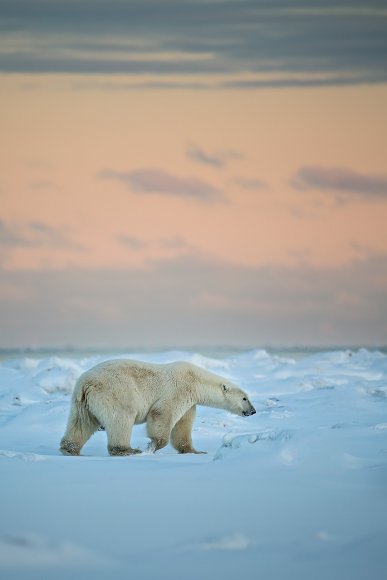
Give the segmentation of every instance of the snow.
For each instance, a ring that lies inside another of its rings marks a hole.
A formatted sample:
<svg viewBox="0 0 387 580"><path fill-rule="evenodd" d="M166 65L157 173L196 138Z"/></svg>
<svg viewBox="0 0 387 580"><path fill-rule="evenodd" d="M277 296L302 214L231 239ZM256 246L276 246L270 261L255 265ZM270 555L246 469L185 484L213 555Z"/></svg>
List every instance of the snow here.
<svg viewBox="0 0 387 580"><path fill-rule="evenodd" d="M208 455L179 455L169 446L153 455L149 453L128 457L108 457L105 432L97 432L83 449L82 457L63 457L57 449L68 415L71 392L80 373L112 355L31 357L3 360L0 366L0 578L13 579L71 578L90 579L114 578L153 579L290 579L385 580L387 567L387 355L381 352L363 349L322 352L290 359L259 350L217 358L193 352L127 353L126 357L160 363L184 359L231 379L247 391L258 413L246 419L216 409L198 408L193 435L196 448L208 451ZM146 450L147 438L143 425L133 431L133 446Z"/></svg>

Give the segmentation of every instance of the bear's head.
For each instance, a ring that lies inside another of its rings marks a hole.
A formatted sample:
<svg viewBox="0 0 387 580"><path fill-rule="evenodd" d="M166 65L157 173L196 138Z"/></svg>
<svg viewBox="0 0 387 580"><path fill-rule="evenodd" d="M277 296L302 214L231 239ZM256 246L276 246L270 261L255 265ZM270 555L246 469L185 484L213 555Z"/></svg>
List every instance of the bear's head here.
<svg viewBox="0 0 387 580"><path fill-rule="evenodd" d="M248 416L252 415L256 413L256 411L245 392L234 385L227 383L222 383L221 387L223 395L226 405L225 405L228 410L233 413L242 416Z"/></svg>

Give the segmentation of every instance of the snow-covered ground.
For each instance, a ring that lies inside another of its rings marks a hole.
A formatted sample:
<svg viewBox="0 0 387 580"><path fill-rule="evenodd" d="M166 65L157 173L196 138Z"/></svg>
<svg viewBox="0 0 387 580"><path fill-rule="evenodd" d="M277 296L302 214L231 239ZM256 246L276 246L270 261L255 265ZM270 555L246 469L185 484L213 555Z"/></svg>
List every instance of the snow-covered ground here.
<svg viewBox="0 0 387 580"><path fill-rule="evenodd" d="M207 455L178 455L170 446L152 456L108 457L105 432L98 432L85 446L81 457L63 457L57 449L67 418L72 388L80 373L110 356L27 358L3 360L0 369L0 578L8 579L164 579L279 580L283 578L302 580L386 579L387 569L387 355L364 350L317 353L298 360L270 355L261 349L214 360L191 352L167 352L155 354L127 354L131 358L159 362L187 360L230 378L248 392L258 414L244 419L216 409L199 408L193 435L196 448L208 451ZM146 450L147 440L143 425L134 428L133 444Z"/></svg>

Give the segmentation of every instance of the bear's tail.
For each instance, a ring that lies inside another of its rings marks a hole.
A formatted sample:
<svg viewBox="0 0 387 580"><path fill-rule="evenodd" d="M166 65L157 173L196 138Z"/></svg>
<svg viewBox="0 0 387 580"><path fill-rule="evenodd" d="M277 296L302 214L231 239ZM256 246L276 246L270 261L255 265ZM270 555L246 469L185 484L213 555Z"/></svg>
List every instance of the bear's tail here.
<svg viewBox="0 0 387 580"><path fill-rule="evenodd" d="M95 431L100 427L100 423L88 408L87 401L87 397L83 387L78 388L77 384L73 394L67 426L65 433L60 443L60 451L65 455L80 455L80 451L83 446Z"/></svg>

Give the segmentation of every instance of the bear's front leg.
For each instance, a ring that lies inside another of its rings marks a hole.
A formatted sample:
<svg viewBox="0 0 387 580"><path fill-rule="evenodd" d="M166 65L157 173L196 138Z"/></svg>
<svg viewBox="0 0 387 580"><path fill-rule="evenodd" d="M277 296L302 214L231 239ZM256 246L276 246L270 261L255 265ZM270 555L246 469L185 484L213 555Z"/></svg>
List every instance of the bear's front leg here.
<svg viewBox="0 0 387 580"><path fill-rule="evenodd" d="M171 434L171 442L174 448L181 454L191 453L196 454L206 454L206 451L198 451L193 447L192 438L192 428L196 413L196 406L193 406L183 415L173 428Z"/></svg>

